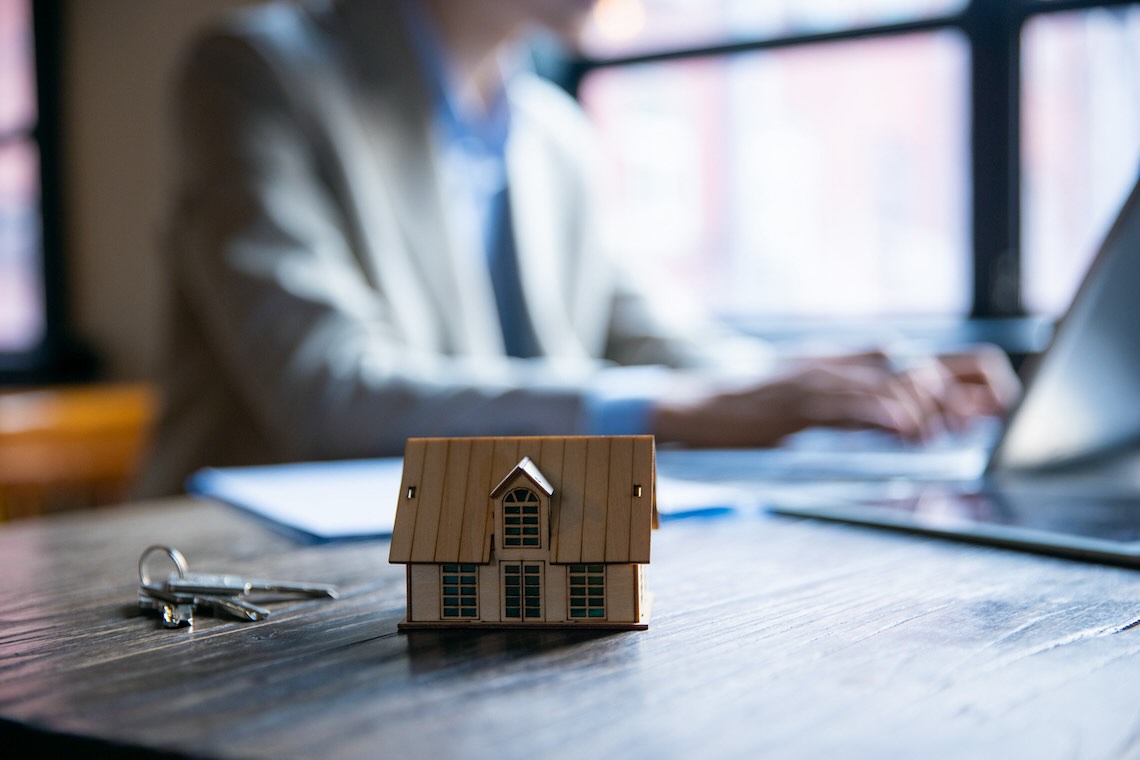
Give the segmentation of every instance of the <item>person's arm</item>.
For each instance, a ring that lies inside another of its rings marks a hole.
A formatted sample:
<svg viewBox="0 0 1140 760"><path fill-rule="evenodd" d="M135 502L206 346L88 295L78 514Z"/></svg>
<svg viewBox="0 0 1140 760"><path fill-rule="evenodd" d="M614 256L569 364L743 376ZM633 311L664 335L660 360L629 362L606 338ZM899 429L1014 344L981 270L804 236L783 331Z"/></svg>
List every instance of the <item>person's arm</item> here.
<svg viewBox="0 0 1140 760"><path fill-rule="evenodd" d="M762 380L722 384L701 380L661 398L652 406L650 427L662 442L675 442L693 446L767 446L779 443L784 437L809 427L870 428L885 430L911 440L923 440L949 429L959 429L972 417L1001 415L1010 409L1020 393L1020 383L1005 354L995 347L983 346L937 357L902 368L894 366L885 353L866 353L809 358L789 362L785 370Z"/></svg>

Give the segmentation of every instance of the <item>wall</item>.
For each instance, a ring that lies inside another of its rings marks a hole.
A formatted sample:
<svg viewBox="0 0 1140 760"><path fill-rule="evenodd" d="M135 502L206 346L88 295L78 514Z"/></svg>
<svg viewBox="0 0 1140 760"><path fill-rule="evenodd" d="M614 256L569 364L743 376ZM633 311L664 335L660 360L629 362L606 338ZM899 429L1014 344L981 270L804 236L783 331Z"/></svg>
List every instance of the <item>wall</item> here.
<svg viewBox="0 0 1140 760"><path fill-rule="evenodd" d="M152 377L157 366L164 326L162 272L159 239L169 167L167 88L180 53L192 32L225 9L250 2L239 0L67 0L64 114L64 153L68 254L73 317L79 333L103 358L110 379L143 379Z"/></svg>

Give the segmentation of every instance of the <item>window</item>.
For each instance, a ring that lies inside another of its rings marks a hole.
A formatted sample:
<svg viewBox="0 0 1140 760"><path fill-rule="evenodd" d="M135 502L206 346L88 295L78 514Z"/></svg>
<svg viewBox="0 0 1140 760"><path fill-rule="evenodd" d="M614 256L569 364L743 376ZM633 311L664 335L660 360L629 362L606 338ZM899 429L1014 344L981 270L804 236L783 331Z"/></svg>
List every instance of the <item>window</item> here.
<svg viewBox="0 0 1140 760"><path fill-rule="evenodd" d="M542 620L543 587L542 583L543 563L503 563L503 618L509 620Z"/></svg>
<svg viewBox="0 0 1140 760"><path fill-rule="evenodd" d="M540 516L540 502L536 493L526 488L517 488L508 492L503 499L504 548L541 547Z"/></svg>
<svg viewBox="0 0 1140 760"><path fill-rule="evenodd" d="M30 0L0 0L0 353L28 352L43 340L45 329L45 300L41 251L40 187L40 163L35 131L38 115L36 88L35 53Z"/></svg>
<svg viewBox="0 0 1140 760"><path fill-rule="evenodd" d="M568 585L568 614L571 619L594 618L605 618L605 565L574 564L569 566Z"/></svg>
<svg viewBox="0 0 1140 760"><path fill-rule="evenodd" d="M598 127L614 170L608 189L622 225L614 231L616 245L644 262L638 269L652 287L680 296L695 289L700 305L734 322L766 324L788 318L1001 318L1035 314L1053 317L1063 309L1140 167L1140 2L1075 0L601 0L587 29L583 58L567 78Z"/></svg>
<svg viewBox="0 0 1140 760"><path fill-rule="evenodd" d="M62 251L63 225L59 187L59 80L62 40L61 3L57 0L0 0L0 382L20 383L58 379L74 379L91 374L91 357L78 349L67 334Z"/></svg>
<svg viewBox="0 0 1140 760"><path fill-rule="evenodd" d="M441 579L441 611L443 619L478 619L478 597L477 566L468 564L448 564L442 566Z"/></svg>
<svg viewBox="0 0 1140 760"><path fill-rule="evenodd" d="M1026 22L1023 38L1022 121L1022 178L1024 295L1026 308L1032 312L1060 313L1068 303L1097 246L1136 179L1136 168L1140 161L1140 5L1117 8L1095 8L1038 16Z"/></svg>

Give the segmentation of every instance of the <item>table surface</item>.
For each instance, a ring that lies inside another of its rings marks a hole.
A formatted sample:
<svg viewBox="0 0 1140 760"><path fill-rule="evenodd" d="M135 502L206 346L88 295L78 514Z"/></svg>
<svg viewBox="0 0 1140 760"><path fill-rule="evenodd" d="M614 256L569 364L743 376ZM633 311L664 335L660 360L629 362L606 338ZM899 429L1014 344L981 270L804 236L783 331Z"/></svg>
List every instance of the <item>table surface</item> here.
<svg viewBox="0 0 1140 760"><path fill-rule="evenodd" d="M0 733L78 745L86 754L115 746L199 756L299 758L408 757L467 758L915 756L976 757L1116 757L1140 754L1140 719L1135 686L1140 680L1140 575L1135 571L837 524L757 515L668 521L655 535L648 583L655 594L654 616L647 632L504 631L396 633L404 611L404 567L387 564L387 540L302 546L244 513L212 502L175 499L11 523L0 528ZM276 602L269 620L253 623L199 615L193 629L166 629L135 606L138 555L153 542L177 545L196 569L337 583L341 599Z"/></svg>

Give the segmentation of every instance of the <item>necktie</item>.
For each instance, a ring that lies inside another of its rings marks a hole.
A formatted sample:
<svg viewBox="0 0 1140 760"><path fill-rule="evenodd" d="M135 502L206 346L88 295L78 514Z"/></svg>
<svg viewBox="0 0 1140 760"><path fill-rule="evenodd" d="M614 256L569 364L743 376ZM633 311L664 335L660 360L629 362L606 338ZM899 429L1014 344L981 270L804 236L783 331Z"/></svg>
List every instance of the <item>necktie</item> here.
<svg viewBox="0 0 1140 760"><path fill-rule="evenodd" d="M511 220L509 190L505 187L493 197L488 252L488 262L507 354L516 357L525 358L538 356L538 347L522 290Z"/></svg>

